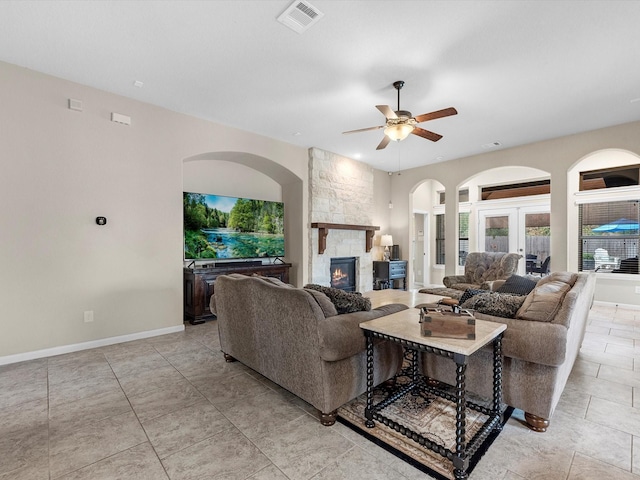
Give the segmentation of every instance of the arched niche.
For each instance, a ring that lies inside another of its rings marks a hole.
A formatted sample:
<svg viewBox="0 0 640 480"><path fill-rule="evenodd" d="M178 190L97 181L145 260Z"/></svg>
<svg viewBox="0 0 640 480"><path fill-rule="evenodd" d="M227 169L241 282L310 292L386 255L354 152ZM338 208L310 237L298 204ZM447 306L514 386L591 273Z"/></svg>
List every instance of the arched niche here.
<svg viewBox="0 0 640 480"><path fill-rule="evenodd" d="M284 166L268 158L245 152L222 151L224 152L206 152L183 159L183 190L215 194L285 202L285 260L293 264L290 279L291 283L298 284L305 278L305 258L308 244L307 236L302 234L305 230L306 199L304 195L304 181Z"/></svg>

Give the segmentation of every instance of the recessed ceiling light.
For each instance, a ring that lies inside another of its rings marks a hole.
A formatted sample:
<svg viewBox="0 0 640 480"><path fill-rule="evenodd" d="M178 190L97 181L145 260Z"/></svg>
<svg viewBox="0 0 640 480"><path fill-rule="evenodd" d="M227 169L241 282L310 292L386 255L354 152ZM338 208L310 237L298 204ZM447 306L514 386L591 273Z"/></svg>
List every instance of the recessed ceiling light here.
<svg viewBox="0 0 640 480"><path fill-rule="evenodd" d="M353 155L354 159L361 159L362 156L361 153L357 153Z"/></svg>
<svg viewBox="0 0 640 480"><path fill-rule="evenodd" d="M491 148L495 148L502 145L501 143L496 141L497 142L493 142L481 145L481 147L487 149Z"/></svg>
<svg viewBox="0 0 640 480"><path fill-rule="evenodd" d="M138 88L142 88L144 84L142 81L137 80L135 81L134 81L133 85Z"/></svg>
<svg viewBox="0 0 640 480"><path fill-rule="evenodd" d="M630 99L630 103L635 103L640 102L640 96L639 98L635 98L631 100Z"/></svg>
<svg viewBox="0 0 640 480"><path fill-rule="evenodd" d="M302 135L301 132L295 132L291 135L296 136L300 136Z"/></svg>

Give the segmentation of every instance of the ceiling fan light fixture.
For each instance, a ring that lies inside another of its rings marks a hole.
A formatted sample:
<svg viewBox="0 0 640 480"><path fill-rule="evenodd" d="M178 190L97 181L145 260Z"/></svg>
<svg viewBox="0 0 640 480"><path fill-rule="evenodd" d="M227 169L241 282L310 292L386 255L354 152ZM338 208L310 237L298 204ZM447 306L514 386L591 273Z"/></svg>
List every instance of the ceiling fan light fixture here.
<svg viewBox="0 0 640 480"><path fill-rule="evenodd" d="M414 125L408 124L399 124L387 126L384 130L385 135L395 141L400 141L405 139L414 129Z"/></svg>

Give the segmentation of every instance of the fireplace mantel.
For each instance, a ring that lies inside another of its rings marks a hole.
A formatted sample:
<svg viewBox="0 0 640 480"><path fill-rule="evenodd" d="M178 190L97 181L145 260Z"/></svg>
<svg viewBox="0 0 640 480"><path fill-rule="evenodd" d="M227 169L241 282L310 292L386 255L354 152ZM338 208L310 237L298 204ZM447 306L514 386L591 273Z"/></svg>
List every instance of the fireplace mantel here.
<svg viewBox="0 0 640 480"><path fill-rule="evenodd" d="M370 252L373 243L373 239L376 230L380 230L379 226L356 225L346 224L322 223L317 222L315 223L311 223L311 228L318 228L319 232L318 247L318 253L323 254L326 248L326 238L330 229L353 230L364 231L366 232L365 239L366 243L365 248L366 252Z"/></svg>

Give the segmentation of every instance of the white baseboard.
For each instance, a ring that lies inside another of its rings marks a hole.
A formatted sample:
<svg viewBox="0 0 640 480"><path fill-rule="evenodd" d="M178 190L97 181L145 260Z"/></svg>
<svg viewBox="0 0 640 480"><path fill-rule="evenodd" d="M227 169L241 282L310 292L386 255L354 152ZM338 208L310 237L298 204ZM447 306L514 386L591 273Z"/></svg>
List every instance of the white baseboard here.
<svg viewBox="0 0 640 480"><path fill-rule="evenodd" d="M173 333L181 332L185 330L184 324L176 326L113 337L75 344L67 345L29 352L5 356L0 357L0 365L10 364L30 360L58 355L121 343Z"/></svg>
<svg viewBox="0 0 640 480"><path fill-rule="evenodd" d="M594 305L599 305L613 307L620 307L633 310L640 310L640 305L630 304L626 304L618 302L610 302L606 301L594 300Z"/></svg>

